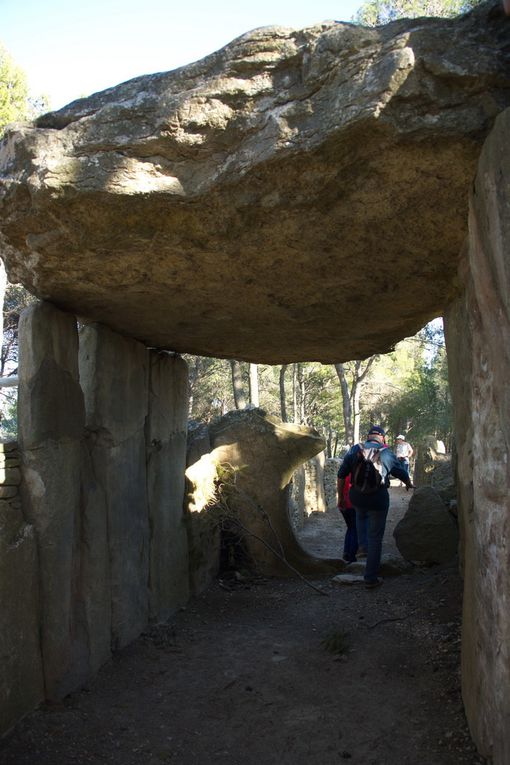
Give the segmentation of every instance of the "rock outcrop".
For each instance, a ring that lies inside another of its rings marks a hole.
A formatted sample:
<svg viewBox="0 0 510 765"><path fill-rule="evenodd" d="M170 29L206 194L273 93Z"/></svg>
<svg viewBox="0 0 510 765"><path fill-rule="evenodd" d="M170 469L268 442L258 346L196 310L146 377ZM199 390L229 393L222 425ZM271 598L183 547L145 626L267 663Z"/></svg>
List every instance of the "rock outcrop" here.
<svg viewBox="0 0 510 765"><path fill-rule="evenodd" d="M324 449L324 442L317 432L308 427L284 423L266 414L263 410L255 409L228 413L209 427L212 451L188 468L186 474L196 493L202 496L202 501L193 508L198 513L210 502L214 502L217 481L223 484L228 517L233 518L233 528L243 539L250 557L260 571L267 575L292 575L291 569L281 559L282 555L299 573L313 575L336 573L344 564L339 560L314 557L306 552L297 540L289 518L289 495L291 478L297 467Z"/></svg>
<svg viewBox="0 0 510 765"><path fill-rule="evenodd" d="M459 18L402 20L374 30L334 21L302 30L263 28L242 36L212 56L173 72L140 77L77 102L8 133L0 155L1 253L12 281L21 281L35 294L155 347L271 363L316 359L327 363L382 352L441 312L452 295L459 251L466 232L467 196L482 143L498 113L510 104L510 72L507 53L509 23L498 0L494 0ZM339 341L338 328L355 305L362 316Z"/></svg>

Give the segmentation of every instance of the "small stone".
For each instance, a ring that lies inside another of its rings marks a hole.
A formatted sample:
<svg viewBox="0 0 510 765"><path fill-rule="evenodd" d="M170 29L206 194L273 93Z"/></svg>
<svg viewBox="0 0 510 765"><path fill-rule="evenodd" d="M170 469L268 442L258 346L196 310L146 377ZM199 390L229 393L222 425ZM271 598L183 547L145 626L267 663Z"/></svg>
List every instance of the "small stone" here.
<svg viewBox="0 0 510 765"><path fill-rule="evenodd" d="M359 575L351 574L339 574L332 578L332 583L339 585L348 585L363 584L364 580L363 576Z"/></svg>

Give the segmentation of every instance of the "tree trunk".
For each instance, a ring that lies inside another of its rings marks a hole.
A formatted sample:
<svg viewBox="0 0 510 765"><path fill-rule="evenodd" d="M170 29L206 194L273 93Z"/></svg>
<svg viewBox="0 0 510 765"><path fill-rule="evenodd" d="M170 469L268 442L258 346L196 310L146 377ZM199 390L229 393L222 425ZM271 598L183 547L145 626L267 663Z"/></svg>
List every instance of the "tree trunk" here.
<svg viewBox="0 0 510 765"><path fill-rule="evenodd" d="M7 277L4 262L0 258L0 328L0 356L2 355L1 352L3 345L4 312L5 293L6 289L7 281ZM1 373L4 377L4 365L2 362L2 366Z"/></svg>
<svg viewBox="0 0 510 765"><path fill-rule="evenodd" d="M234 402L237 410L246 408L246 398L244 393L242 377L241 366L239 362L235 360L230 360L230 363L232 375L232 379Z"/></svg>
<svg viewBox="0 0 510 765"><path fill-rule="evenodd" d="M293 397L293 420L296 425L299 421L298 406L298 384L297 367L298 365L294 363L293 366L293 385L292 389Z"/></svg>
<svg viewBox="0 0 510 765"><path fill-rule="evenodd" d="M193 356L193 364L190 363L189 367L188 386L188 416L191 420L193 413L194 397L196 386L200 376L201 362L201 357L197 356Z"/></svg>
<svg viewBox="0 0 510 765"><path fill-rule="evenodd" d="M249 366L249 381L250 399L250 403L255 407L259 407L259 395L258 372L258 365L250 363Z"/></svg>
<svg viewBox="0 0 510 765"><path fill-rule="evenodd" d="M280 403L281 413L281 418L283 422L288 422L287 415L286 402L285 379L285 373L288 365L281 365L279 377Z"/></svg>
<svg viewBox="0 0 510 765"><path fill-rule="evenodd" d="M299 423L301 424L305 423L306 416L305 407L305 390L304 373L303 366L300 362L297 366L298 388L299 417Z"/></svg>
<svg viewBox="0 0 510 765"><path fill-rule="evenodd" d="M343 364L334 364L335 369L339 380L342 394L342 410L345 433L345 439L349 445L353 445L353 433L352 410L350 393Z"/></svg>
<svg viewBox="0 0 510 765"><path fill-rule="evenodd" d="M361 385L358 380L355 380L355 384L353 384L352 396L353 398L352 402L353 416L353 442L357 444L360 440L360 430L361 412L360 407Z"/></svg>

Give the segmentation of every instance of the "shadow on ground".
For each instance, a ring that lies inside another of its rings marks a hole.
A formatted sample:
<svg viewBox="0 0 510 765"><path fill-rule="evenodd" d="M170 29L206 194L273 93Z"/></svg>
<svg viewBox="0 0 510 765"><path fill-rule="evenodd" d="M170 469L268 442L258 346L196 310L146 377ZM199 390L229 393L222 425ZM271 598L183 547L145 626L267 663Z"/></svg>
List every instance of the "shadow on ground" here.
<svg viewBox="0 0 510 765"><path fill-rule="evenodd" d="M328 593L323 596L297 580L238 579L215 583L209 591L178 613L172 624L155 627L114 657L88 689L70 696L61 704L46 706L26 718L0 748L1 765L44 765L117 763L121 765L209 765L217 762L226 765L330 765L348 762L359 765L478 765L483 762L474 751L465 723L459 689L461 583L455 565L422 569L385 581L383 587L370 592L359 586L337 587L328 580L315 581ZM301 537L315 554L338 556L343 535L343 524L335 512L311 519ZM390 531L405 509L407 499L403 490L394 489L385 552L395 552Z"/></svg>

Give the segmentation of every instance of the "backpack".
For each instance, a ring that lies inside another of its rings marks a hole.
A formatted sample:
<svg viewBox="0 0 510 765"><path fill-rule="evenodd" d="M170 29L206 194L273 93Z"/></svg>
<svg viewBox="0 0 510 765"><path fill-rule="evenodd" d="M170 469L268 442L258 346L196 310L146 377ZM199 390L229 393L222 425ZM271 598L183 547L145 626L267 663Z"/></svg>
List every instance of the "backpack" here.
<svg viewBox="0 0 510 765"><path fill-rule="evenodd" d="M383 480L382 476L383 466L380 457L382 449L376 448L366 448L359 444L359 449L356 456L356 462L351 474L352 478L351 486L358 490L361 494L371 494L377 492L383 485Z"/></svg>

